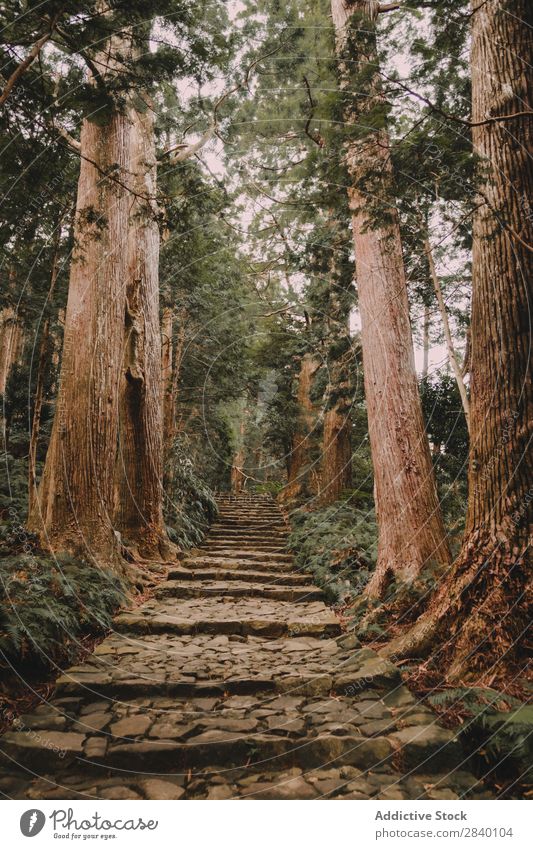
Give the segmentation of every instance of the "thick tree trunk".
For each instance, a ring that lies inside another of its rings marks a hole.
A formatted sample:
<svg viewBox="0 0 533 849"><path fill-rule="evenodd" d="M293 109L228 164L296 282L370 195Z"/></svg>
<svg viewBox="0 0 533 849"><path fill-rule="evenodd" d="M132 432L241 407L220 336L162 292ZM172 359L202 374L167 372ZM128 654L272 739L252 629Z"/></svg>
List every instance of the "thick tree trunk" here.
<svg viewBox="0 0 533 849"><path fill-rule="evenodd" d="M298 425L293 439L288 468L288 482L280 494L279 498L282 503L287 504L317 493L319 487L318 470L311 467L312 432L315 427L317 415L315 408L311 400L311 389L314 376L320 365L320 361L314 353L307 353L302 357L298 382L297 398L299 413Z"/></svg>
<svg viewBox="0 0 533 849"><path fill-rule="evenodd" d="M81 552L99 562L119 564L118 546L112 523L115 460L118 431L118 399L126 292L124 284L128 274L128 213L131 197L127 189L131 124L128 116L110 107L108 113L97 122L84 119L81 132L81 157L74 236L76 245L71 268L59 393L51 438L37 502L29 518L29 528L40 534L43 545L55 550L66 549ZM111 168L113 177L104 176Z"/></svg>
<svg viewBox="0 0 533 849"><path fill-rule="evenodd" d="M37 496L37 487L36 466L37 452L44 392L45 371L50 362L50 319L48 316L44 322L39 347L39 351L34 402L30 433L28 464L28 514L32 514ZM53 249L51 272L47 303L51 300L55 289L59 268L59 251L61 235L61 219L57 223Z"/></svg>
<svg viewBox="0 0 533 849"><path fill-rule="evenodd" d="M324 412L319 502L324 506L334 503L352 486L352 423L351 412L353 401L353 387L351 377L353 351L349 335L349 309L344 307L337 288L340 284L336 272L334 245L330 271L330 284L329 307L327 321L329 342L333 344L333 351L339 350L339 343L343 342L341 353L335 353L334 357L328 357L328 372L329 378L326 396L326 408Z"/></svg>
<svg viewBox="0 0 533 849"><path fill-rule="evenodd" d="M130 157L131 185L133 194L131 199L128 244L128 274L127 278L124 331L123 366L120 389L120 406L119 445L116 470L115 523L125 545L145 559L169 555L171 549L163 521L163 422L161 402L161 339L159 323L159 232L156 200L156 163L153 112L145 107L131 110Z"/></svg>
<svg viewBox="0 0 533 849"><path fill-rule="evenodd" d="M526 25L528 0L486 0L472 16L472 109L474 150L482 158L480 190L488 202L478 208L474 219L472 319L471 326L471 378L469 496L466 526L462 551L435 593L426 612L408 634L390 645L386 652L400 656L425 653L440 644L439 666L447 669L449 679L460 679L468 672L498 673L498 669L519 659L521 642L529 620L527 608L531 590L530 550L532 525L531 449L533 421L531 338L531 304L533 300L533 254L524 244L533 245L533 220L523 212L533 191L532 121L525 117L487 123L487 116L509 115L533 109L528 77L533 58L533 30Z"/></svg>
<svg viewBox="0 0 533 849"><path fill-rule="evenodd" d="M460 396L466 420L467 426L469 429L470 411L470 405L467 391L463 376L462 369L453 340L447 310L435 264L431 245L427 236L424 241L424 248L428 261L429 269L443 326L444 335L449 362L452 368Z"/></svg>
<svg viewBox="0 0 533 849"><path fill-rule="evenodd" d="M373 110L382 109L374 19L380 3L363 0L332 0L341 88L345 95L345 122L354 125L354 133L346 147L346 162L351 181L349 192L355 250L357 281L362 326L361 337L369 432L375 478L376 509L379 531L377 568L366 590L371 597L381 597L392 579L411 583L426 565L446 566L450 558L438 501L428 442L425 431L415 369L406 282L397 209L390 206L391 172L388 137L384 129L369 129ZM386 211L380 210L378 225L372 213L372 197L386 203Z"/></svg>
<svg viewBox="0 0 533 849"><path fill-rule="evenodd" d="M351 420L343 405L336 404L332 409L326 411L324 415L323 432L323 444L322 463L320 483L320 502L325 506L337 501L345 491L352 487L352 469Z"/></svg>

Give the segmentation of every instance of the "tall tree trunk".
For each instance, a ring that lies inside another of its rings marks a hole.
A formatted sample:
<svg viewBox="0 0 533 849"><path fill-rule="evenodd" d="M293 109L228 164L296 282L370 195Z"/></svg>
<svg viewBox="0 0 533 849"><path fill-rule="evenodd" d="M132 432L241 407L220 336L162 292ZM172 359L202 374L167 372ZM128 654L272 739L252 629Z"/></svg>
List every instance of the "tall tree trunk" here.
<svg viewBox="0 0 533 849"><path fill-rule="evenodd" d="M4 396L11 369L18 361L24 346L24 333L16 312L11 305L0 310L0 396ZM14 299L16 295L16 276L14 268L10 268L7 287Z"/></svg>
<svg viewBox="0 0 533 849"><path fill-rule="evenodd" d="M16 362L19 352L21 330L14 311L11 307L6 307L1 311L0 318L0 395L4 395L12 366Z"/></svg>
<svg viewBox="0 0 533 849"><path fill-rule="evenodd" d="M159 232L156 199L156 162L153 112L143 102L131 110L130 155L131 185L133 193L130 203L130 216L127 248L128 258L124 330L123 371L121 376L119 414L120 419L116 479L115 524L127 546L144 558L166 557L172 552L163 521L163 422L161 402L161 339L159 323Z"/></svg>
<svg viewBox="0 0 533 849"><path fill-rule="evenodd" d="M410 632L389 647L387 652L402 655L425 653L438 643L442 653L437 660L450 679L460 679L468 672L490 671L491 678L498 669L519 659L521 642L529 620L527 606L531 589L530 547L531 541L531 449L533 422L531 338L531 304L533 300L533 253L525 245L533 245L533 220L523 210L533 192L532 121L525 116L487 123L487 116L510 115L533 109L528 77L533 59L533 28L527 26L528 0L486 0L472 16L472 112L474 149L481 158L480 190L487 202L478 208L473 224L473 291L472 295L469 499L465 533L461 553L429 602L429 608Z"/></svg>
<svg viewBox="0 0 533 849"><path fill-rule="evenodd" d="M352 423L351 412L353 401L353 389L351 377L353 352L349 332L349 307L344 306L338 290L340 283L336 270L336 246L334 242L330 267L330 283L329 304L327 320L330 349L334 352L333 356L328 356L328 370L329 378L326 396L326 409L324 414L320 479L320 503L325 506L333 503L341 497L342 493L352 487Z"/></svg>
<svg viewBox="0 0 533 849"><path fill-rule="evenodd" d="M165 482L171 482L173 465L166 462L170 457L177 431L177 411L178 389L185 344L186 334L187 310L181 306L178 310L176 318L177 330L174 340L174 312L172 308L164 307L162 322L162 358L161 391L163 414L163 454L165 462Z"/></svg>
<svg viewBox="0 0 533 849"><path fill-rule="evenodd" d="M231 490L233 494L237 494L243 491L246 483L246 476L243 470L245 459L245 446L244 442L245 438L246 422L246 412L244 409L242 415L239 430L239 447L233 459L230 475L230 480Z"/></svg>
<svg viewBox="0 0 533 849"><path fill-rule="evenodd" d="M125 113L109 106L106 115L100 114L98 122L84 119L81 131L81 157L74 231L75 247L70 276L59 392L50 443L37 501L29 517L29 527L40 535L43 545L55 550L79 551L99 562L119 567L120 557L112 522L115 462L118 431L118 400L126 293L124 283L128 278L128 214L131 197L126 184L128 179L131 121ZM102 52L101 74L105 75L107 54Z"/></svg>
<svg viewBox="0 0 533 849"><path fill-rule="evenodd" d="M315 354L308 352L302 357L298 382L297 398L299 414L299 419L293 439L288 469L288 480L287 484L280 494L280 502L287 504L316 493L318 489L318 471L311 468L311 462L312 433L316 423L316 411L311 400L311 389L314 376L320 365L320 361Z"/></svg>
<svg viewBox="0 0 533 849"><path fill-rule="evenodd" d="M28 514L32 513L37 495L37 488L36 465L38 441L44 395L44 387L45 373L50 354L50 319L47 315L43 325L39 347L36 384L30 435L28 465ZM54 292L59 270L59 251L60 245L62 216L58 222L56 228L53 248L50 281L47 300L47 306L52 298Z"/></svg>
<svg viewBox="0 0 533 849"><path fill-rule="evenodd" d="M435 264L431 245L426 235L424 242L424 248L428 261L430 274L435 292L442 323L449 362L452 368L460 396L468 428L470 419L470 405L466 387L463 377L462 369L454 343L449 322L448 314Z"/></svg>
<svg viewBox="0 0 533 849"><path fill-rule="evenodd" d="M406 282L397 209L390 205L392 174L387 131L369 128L376 112L380 110L379 121L382 127L384 106L381 99L375 26L379 3L375 0L332 0L341 89L346 97L345 122L354 126L354 132L346 147L346 162L351 181L349 192L355 250L357 281L362 327L361 335L365 390L375 482L376 508L379 531L377 567L367 589L368 596L381 597L392 579L411 583L427 564L447 565L450 557L437 496L434 476L424 424L415 369ZM377 198L388 204L377 225L371 210L371 198Z"/></svg>
<svg viewBox="0 0 533 849"><path fill-rule="evenodd" d="M173 309L167 306L163 308L161 326L161 402L163 414L163 433L164 457L168 458L172 442L173 428L172 392L174 359L173 341L174 321Z"/></svg>
<svg viewBox="0 0 533 849"><path fill-rule="evenodd" d="M345 491L352 486L352 469L351 421L350 415L342 403L336 403L334 407L326 411L324 415L322 464L320 482L320 502L325 506L337 501Z"/></svg>

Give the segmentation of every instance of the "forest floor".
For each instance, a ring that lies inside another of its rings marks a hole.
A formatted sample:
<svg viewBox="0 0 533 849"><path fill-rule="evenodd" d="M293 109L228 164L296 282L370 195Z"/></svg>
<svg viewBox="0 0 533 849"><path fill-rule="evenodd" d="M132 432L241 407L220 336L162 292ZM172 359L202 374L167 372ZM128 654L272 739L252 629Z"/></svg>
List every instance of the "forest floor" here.
<svg viewBox="0 0 533 849"><path fill-rule="evenodd" d="M117 614L112 632L82 664L69 668L57 681L53 693L30 713L17 718L15 727L0 738L0 792L7 798L190 799L296 799L329 798L427 799L488 798L490 793L469 770L457 732L442 727L436 715L403 684L399 670L342 629L341 620L323 603L321 590L309 584L309 577L294 570L292 556L286 553L287 529L280 509L267 496L220 498L220 516L201 549L192 552L169 572L152 597L138 607Z"/></svg>

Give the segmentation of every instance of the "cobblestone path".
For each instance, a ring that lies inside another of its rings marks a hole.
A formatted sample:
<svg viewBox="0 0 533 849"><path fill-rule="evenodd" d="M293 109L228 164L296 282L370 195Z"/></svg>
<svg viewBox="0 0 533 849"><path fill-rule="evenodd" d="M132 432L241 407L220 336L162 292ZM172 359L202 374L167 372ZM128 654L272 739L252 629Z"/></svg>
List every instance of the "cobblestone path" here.
<svg viewBox="0 0 533 849"><path fill-rule="evenodd" d="M219 518L202 548L188 554L142 606L116 617L114 630L82 665L69 668L58 680L53 696L0 739L0 793L9 798L192 799L308 799L317 798L442 799L487 797L486 793L466 768L461 747L453 732L440 727L433 712L419 703L402 683L398 669L343 632L337 616L323 603L321 591L293 569L291 556L285 551L286 529L280 509L267 497L221 498Z"/></svg>

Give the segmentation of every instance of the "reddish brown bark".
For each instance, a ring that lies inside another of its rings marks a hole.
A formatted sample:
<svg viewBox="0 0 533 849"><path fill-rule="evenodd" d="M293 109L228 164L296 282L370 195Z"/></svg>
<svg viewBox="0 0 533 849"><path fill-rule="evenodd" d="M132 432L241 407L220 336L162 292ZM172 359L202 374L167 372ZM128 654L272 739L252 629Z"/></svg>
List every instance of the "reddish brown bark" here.
<svg viewBox="0 0 533 849"><path fill-rule="evenodd" d="M118 565L120 560L112 522L115 460L118 432L118 395L126 294L124 284L128 276L128 214L131 197L127 189L131 122L125 113L111 107L95 122L84 118L81 131L81 156L74 230L75 248L71 267L59 392L53 428L37 502L29 518L29 527L40 535L42 544L52 549L80 551L98 561ZM104 74L109 55L103 53L100 72ZM103 176L111 169L113 177Z"/></svg>
<svg viewBox="0 0 533 849"><path fill-rule="evenodd" d="M524 23L527 17L527 0L486 0L472 17L472 110L474 150L480 157L481 194L488 201L477 209L474 221L471 344L471 393L469 491L467 519L462 551L435 593L426 612L408 634L388 647L388 653L399 655L422 654L439 645L437 661L451 679L459 679L474 671L497 674L498 670L519 659L524 630L530 622L531 576L529 553L532 539L531 506L533 495L531 480L531 450L533 423L531 339L531 304L533 300L533 254L525 245L533 245L533 223L528 204L533 191L532 122L523 116L501 122L486 122L487 116L507 115L533 108L528 75L533 59L533 34Z"/></svg>
<svg viewBox="0 0 533 849"><path fill-rule="evenodd" d="M288 480L279 497L282 503L288 504L317 493L319 485L318 467L313 467L311 455L312 439L312 434L316 425L317 413L311 399L311 391L313 379L320 365L318 357L312 353L307 353L302 357L298 382L297 398L299 413L299 418L293 440L288 465Z"/></svg>
<svg viewBox="0 0 533 849"><path fill-rule="evenodd" d="M145 107L143 99L130 113L131 124L129 156L132 194L129 213L128 256L124 333L123 370L121 379L119 412L120 420L116 476L115 525L126 545L146 559L170 555L170 547L163 520L163 422L161 402L161 339L159 323L159 232L156 200L156 162L153 111Z"/></svg>
<svg viewBox="0 0 533 849"><path fill-rule="evenodd" d="M375 27L378 3L364 0L332 0L332 12L335 29L341 88L346 99L345 120L356 128L346 147L346 162L351 181L349 191L356 262L357 285L362 326L361 337L365 390L375 482L376 509L379 531L377 567L366 591L369 596L382 596L391 579L412 583L427 564L446 565L450 558L438 501L428 442L425 431L415 369L407 292L398 215L390 200L392 177L387 133L382 129L371 130L374 112L382 108ZM372 198L385 201L385 209L378 211L379 224L370 203Z"/></svg>
<svg viewBox="0 0 533 849"><path fill-rule="evenodd" d="M43 325L39 347L36 384L30 435L28 463L28 511L30 515L34 507L37 494L36 461L42 409L44 394L45 369L48 361L50 336L50 319L47 315ZM59 250L61 235L61 218L56 227L52 259L51 275L47 301L51 301L55 288L59 270Z"/></svg>

